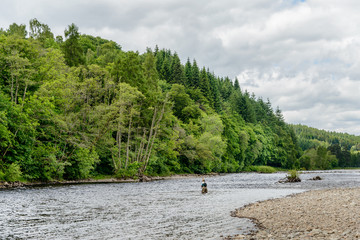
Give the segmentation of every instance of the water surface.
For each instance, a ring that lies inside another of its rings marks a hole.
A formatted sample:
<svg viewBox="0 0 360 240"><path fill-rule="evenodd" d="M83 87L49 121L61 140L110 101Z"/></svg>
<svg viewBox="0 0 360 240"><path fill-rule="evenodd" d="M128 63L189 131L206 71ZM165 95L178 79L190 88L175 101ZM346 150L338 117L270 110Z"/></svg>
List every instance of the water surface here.
<svg viewBox="0 0 360 240"><path fill-rule="evenodd" d="M279 197L312 189L343 187L355 187L360 186L360 171L353 170L341 171L308 172L301 175L302 183L281 184L277 181L285 177L286 173L265 174L247 173L216 176L207 178L209 193L205 195L201 194L201 178L174 179L162 181L142 183L84 184L80 185L53 186L34 188L25 188L0 191L0 239L218 239L222 236L245 233L254 228L253 224L249 220L231 217L230 212L249 203ZM320 181L308 180L316 175L324 179Z"/></svg>

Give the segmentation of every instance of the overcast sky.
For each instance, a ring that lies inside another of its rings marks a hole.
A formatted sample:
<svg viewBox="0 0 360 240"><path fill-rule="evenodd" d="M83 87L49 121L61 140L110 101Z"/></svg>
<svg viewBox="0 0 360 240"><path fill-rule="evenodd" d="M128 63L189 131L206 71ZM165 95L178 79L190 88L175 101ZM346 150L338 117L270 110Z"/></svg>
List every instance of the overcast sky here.
<svg viewBox="0 0 360 240"><path fill-rule="evenodd" d="M177 52L184 63L187 58L196 59L199 65L209 67L216 75L239 79L242 90L246 90L265 100L269 98L274 108L280 107L288 123L299 123L322 129L360 135L360 0L185 0L180 1L160 0L64 0L60 1L40 0L0 0L0 27L7 29L11 23L24 24L28 25L30 19L37 18L40 22L48 24L55 35L63 35L64 29L73 22L78 26L81 33L97 36L114 41L120 44L124 50L145 51L146 47L154 48L156 44L161 48L166 48Z"/></svg>

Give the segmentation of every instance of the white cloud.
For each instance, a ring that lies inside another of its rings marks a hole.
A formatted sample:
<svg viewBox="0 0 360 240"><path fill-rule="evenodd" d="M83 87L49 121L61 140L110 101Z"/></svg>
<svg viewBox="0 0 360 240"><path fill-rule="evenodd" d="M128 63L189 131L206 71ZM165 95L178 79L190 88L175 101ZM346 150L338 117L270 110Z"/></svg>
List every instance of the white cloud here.
<svg viewBox="0 0 360 240"><path fill-rule="evenodd" d="M305 124L322 129L343 131L360 134L360 111L357 107L360 100L360 84L356 81L352 80L348 77L341 79L325 78L319 75L317 69L311 68L306 73L302 72L292 76L287 76L281 73L279 69L273 69L272 72L262 73L258 70L245 71L237 76L242 87L250 92L254 92L258 96L271 99L273 107L280 106L283 112L285 118L288 122L297 124L298 123Z"/></svg>

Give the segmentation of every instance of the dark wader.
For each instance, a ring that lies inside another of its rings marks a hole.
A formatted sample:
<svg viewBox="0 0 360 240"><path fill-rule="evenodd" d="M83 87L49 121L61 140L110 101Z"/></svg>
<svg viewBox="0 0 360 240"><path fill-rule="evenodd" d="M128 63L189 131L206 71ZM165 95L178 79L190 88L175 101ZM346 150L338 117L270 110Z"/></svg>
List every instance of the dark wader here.
<svg viewBox="0 0 360 240"><path fill-rule="evenodd" d="M205 182L201 185L202 189L202 193L207 193L208 192L207 188L207 184Z"/></svg>

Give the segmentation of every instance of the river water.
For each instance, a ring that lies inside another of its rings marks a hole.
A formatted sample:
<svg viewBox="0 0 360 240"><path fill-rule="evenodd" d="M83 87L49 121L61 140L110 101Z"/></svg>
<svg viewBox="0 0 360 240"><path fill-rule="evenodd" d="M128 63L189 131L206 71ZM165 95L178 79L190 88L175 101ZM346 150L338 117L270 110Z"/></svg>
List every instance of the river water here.
<svg viewBox="0 0 360 240"><path fill-rule="evenodd" d="M337 171L308 172L300 175L302 182L298 183L278 183L279 180L285 177L286 173L263 174L251 173L230 174L219 176L207 177L209 194L201 194L201 178L184 178L142 183L83 184L79 185L53 186L4 190L0 191L0 239L151 239L219 239L223 236L238 234L245 234L255 228L250 220L230 217L230 212L249 203L279 197L312 189L343 187L360 187L360 170L341 170ZM324 179L320 181L308 180L316 175Z"/></svg>

